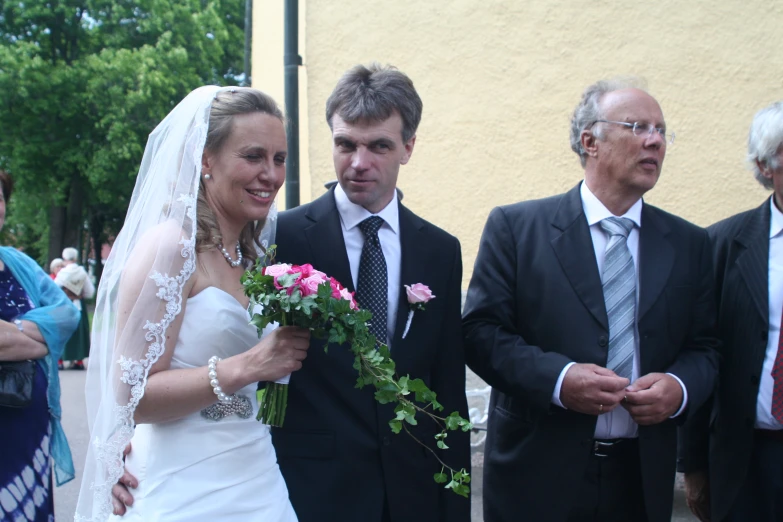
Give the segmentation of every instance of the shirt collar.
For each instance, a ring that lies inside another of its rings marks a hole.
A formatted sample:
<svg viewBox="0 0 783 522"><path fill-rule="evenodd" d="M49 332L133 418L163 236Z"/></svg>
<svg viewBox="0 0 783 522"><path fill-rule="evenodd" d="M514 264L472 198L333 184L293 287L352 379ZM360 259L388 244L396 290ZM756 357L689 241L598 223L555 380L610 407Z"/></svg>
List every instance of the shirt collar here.
<svg viewBox="0 0 783 522"><path fill-rule="evenodd" d="M372 214L367 210L359 205L353 203L349 200L347 195L338 183L335 188L335 202L343 224L346 230L350 230L357 226L366 219L374 215L380 216L396 235L399 228L399 211L397 194L395 189L392 199L386 207L376 214Z"/></svg>
<svg viewBox="0 0 783 522"><path fill-rule="evenodd" d="M606 218L614 216L594 194L590 190L584 181L581 184L580 192L584 211L589 226L593 226ZM622 217L630 219L635 223L636 227L641 227L641 222L642 200L640 197L630 208Z"/></svg>
<svg viewBox="0 0 783 522"><path fill-rule="evenodd" d="M775 237L780 234L783 229L783 214L777 207L774 202L774 195L770 199L771 214L770 225L770 230L769 237L771 238Z"/></svg>

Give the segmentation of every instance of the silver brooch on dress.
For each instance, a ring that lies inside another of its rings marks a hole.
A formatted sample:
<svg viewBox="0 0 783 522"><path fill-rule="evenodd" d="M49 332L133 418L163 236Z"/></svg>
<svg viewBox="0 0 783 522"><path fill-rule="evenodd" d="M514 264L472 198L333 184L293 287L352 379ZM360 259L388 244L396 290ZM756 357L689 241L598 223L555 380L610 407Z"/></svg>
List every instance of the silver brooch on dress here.
<svg viewBox="0 0 783 522"><path fill-rule="evenodd" d="M202 410L201 415L208 420L219 421L229 416L234 414L243 419L249 418L253 414L251 401L245 395L233 395L229 402L218 402Z"/></svg>

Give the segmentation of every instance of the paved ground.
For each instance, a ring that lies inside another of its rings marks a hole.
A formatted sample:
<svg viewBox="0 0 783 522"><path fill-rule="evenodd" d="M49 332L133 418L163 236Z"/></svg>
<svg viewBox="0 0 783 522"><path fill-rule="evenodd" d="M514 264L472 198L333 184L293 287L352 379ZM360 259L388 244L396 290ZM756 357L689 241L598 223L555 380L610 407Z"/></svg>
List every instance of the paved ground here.
<svg viewBox="0 0 783 522"><path fill-rule="evenodd" d="M55 491L55 503L56 519L60 522L72 520L81 483L81 476L89 437L84 402L84 393L85 371L65 370L60 372L62 391L63 425L71 447L78 478ZM481 510L483 459L483 445L473 448L472 507L472 522L483 522ZM675 512L671 522L694 522L696 519L690 515L684 503L682 489L675 489ZM486 385L474 375L469 374L467 385L468 389L483 389ZM482 411L485 407L482 397L470 397L470 406Z"/></svg>
<svg viewBox="0 0 783 522"><path fill-rule="evenodd" d="M70 445L76 470L76 479L61 487L55 489L55 519L59 522L73 521L78 495L81 485L82 470L86 456L89 437L84 396L84 389L86 372L77 370L62 370L60 374L62 396L61 401L63 412L62 423Z"/></svg>

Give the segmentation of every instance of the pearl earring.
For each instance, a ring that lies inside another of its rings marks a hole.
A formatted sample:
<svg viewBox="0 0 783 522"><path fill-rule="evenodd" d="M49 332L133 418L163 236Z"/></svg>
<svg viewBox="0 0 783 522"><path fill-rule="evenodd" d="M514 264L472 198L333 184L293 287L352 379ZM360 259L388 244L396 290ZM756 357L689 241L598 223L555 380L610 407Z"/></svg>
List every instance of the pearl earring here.
<svg viewBox="0 0 783 522"><path fill-rule="evenodd" d="M204 179L206 180L210 180L211 179L211 175L207 173L207 174L204 175Z"/></svg>

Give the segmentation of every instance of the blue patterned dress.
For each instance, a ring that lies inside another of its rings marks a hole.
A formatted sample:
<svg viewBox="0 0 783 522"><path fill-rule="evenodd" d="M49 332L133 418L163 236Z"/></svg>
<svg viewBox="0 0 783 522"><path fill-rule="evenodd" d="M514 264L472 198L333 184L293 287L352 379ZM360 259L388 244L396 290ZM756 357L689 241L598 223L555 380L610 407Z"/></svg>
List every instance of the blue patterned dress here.
<svg viewBox="0 0 783 522"><path fill-rule="evenodd" d="M55 520L52 489L51 460L49 456L50 427L47 398L47 380L41 365L36 364L32 403L25 408L0 407L0 521L5 522L27 521L46 522ZM11 321L34 307L25 291L6 267L0 274L0 320Z"/></svg>

